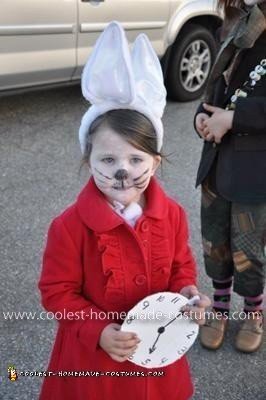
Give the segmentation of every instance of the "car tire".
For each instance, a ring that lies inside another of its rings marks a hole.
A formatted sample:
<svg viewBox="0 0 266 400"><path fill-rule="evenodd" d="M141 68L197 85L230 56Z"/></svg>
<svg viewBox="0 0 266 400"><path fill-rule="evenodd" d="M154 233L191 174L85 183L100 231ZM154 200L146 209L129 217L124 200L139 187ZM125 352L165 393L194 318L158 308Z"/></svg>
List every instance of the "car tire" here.
<svg viewBox="0 0 266 400"><path fill-rule="evenodd" d="M172 47L167 72L166 83L168 95L172 100L181 101L190 101L199 98L204 91L209 73L214 60L217 49L217 44L211 32L207 29L199 25L193 24L188 24L183 30Z"/></svg>

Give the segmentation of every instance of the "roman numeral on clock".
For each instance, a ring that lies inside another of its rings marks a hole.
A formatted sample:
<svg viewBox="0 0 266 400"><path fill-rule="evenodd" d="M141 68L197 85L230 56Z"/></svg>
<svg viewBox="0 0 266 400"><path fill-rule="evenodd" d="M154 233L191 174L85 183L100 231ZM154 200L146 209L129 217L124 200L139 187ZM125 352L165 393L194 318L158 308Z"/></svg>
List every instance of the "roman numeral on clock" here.
<svg viewBox="0 0 266 400"><path fill-rule="evenodd" d="M181 300L180 299L179 297L176 297L172 299L171 302L175 304L176 303Z"/></svg>

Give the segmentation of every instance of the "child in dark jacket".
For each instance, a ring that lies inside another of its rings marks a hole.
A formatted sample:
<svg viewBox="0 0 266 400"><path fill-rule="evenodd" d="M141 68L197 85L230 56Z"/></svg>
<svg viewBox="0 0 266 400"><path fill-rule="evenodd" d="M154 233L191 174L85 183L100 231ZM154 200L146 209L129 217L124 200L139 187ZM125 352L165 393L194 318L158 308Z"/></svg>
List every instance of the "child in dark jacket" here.
<svg viewBox="0 0 266 400"><path fill-rule="evenodd" d="M243 297L244 305L245 319L237 335L235 343L237 349L244 352L255 352L260 346L263 339L263 297L266 257L266 71L266 1L246 0L242 1L220 0L220 5L225 9L225 19L222 31L222 45L211 73L207 87L205 103L201 104L195 116L195 128L204 141L204 145L197 178L197 185L201 184L202 189L201 221L204 256L207 275L213 280L214 300L213 306L216 316L201 328L201 344L211 350L221 347L228 322L231 288L232 284L236 293ZM218 311L222 318L218 318Z"/></svg>

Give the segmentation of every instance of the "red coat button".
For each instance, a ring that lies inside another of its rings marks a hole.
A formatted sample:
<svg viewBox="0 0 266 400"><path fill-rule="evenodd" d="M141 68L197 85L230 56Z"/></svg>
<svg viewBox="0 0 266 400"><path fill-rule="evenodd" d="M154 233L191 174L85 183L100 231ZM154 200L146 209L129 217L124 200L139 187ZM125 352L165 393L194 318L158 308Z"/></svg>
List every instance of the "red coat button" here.
<svg viewBox="0 0 266 400"><path fill-rule="evenodd" d="M141 225L141 227L140 227L142 232L147 232L149 230L149 226L147 221L143 221Z"/></svg>
<svg viewBox="0 0 266 400"><path fill-rule="evenodd" d="M147 280L146 276L142 274L138 275L136 275L134 280L135 280L136 285L140 286L145 284Z"/></svg>

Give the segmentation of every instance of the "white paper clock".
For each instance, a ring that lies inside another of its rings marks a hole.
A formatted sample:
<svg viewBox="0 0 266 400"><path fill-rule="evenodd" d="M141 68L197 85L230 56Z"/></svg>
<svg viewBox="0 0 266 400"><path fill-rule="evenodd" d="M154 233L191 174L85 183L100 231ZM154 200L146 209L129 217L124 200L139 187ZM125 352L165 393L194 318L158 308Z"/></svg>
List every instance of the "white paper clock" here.
<svg viewBox="0 0 266 400"><path fill-rule="evenodd" d="M196 296L190 300L183 296L177 293L165 292L160 292L146 297L142 300L128 312L127 316L122 325L121 330L125 332L135 332L141 341L138 346L134 354L128 359L137 365L148 368L155 368L167 366L180 358L187 352L194 342L198 334L199 327L197 323L187 316L183 315L180 310L183 306L192 304L200 297Z"/></svg>

